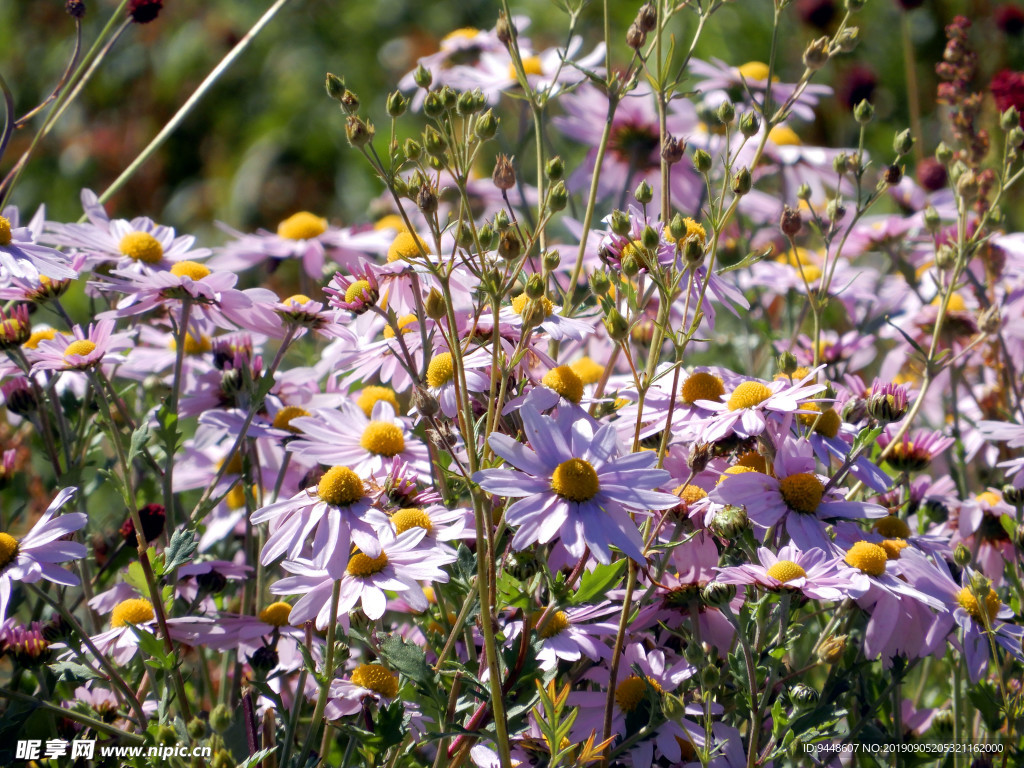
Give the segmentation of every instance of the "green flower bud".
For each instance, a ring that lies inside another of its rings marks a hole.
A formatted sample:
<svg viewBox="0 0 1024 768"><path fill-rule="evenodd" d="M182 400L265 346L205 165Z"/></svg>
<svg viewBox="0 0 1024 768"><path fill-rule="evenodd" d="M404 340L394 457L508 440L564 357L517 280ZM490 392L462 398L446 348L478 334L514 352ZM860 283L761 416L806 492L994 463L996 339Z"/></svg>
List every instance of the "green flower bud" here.
<svg viewBox="0 0 1024 768"><path fill-rule="evenodd" d="M926 229L931 233L937 232L941 224L940 216L938 212L933 206L928 204L924 212L924 221Z"/></svg>
<svg viewBox="0 0 1024 768"><path fill-rule="evenodd" d="M789 689L789 695L794 704L801 707L811 706L817 703L819 696L818 691L803 683L797 683Z"/></svg>
<svg viewBox="0 0 1024 768"><path fill-rule="evenodd" d="M448 85L444 85L440 90L440 94L445 110L451 110L455 108L458 100L458 93Z"/></svg>
<svg viewBox="0 0 1024 768"><path fill-rule="evenodd" d="M545 291L544 281L540 275L533 274L528 277L525 288L526 295L531 299L539 299L544 295Z"/></svg>
<svg viewBox="0 0 1024 768"><path fill-rule="evenodd" d="M856 121L862 125L867 125L874 119L875 110L870 101L864 99L854 108L854 116Z"/></svg>
<svg viewBox="0 0 1024 768"><path fill-rule="evenodd" d="M733 191L738 197L746 194L750 191L752 184L752 180L749 168L743 167L734 175L731 186Z"/></svg>
<svg viewBox="0 0 1024 768"><path fill-rule="evenodd" d="M728 506L714 515L709 527L714 534L728 541L736 538L749 526L749 520L746 512L743 507Z"/></svg>
<svg viewBox="0 0 1024 768"><path fill-rule="evenodd" d="M223 704L219 704L211 711L209 719L210 725L214 732L223 734L229 728L233 720L233 711Z"/></svg>
<svg viewBox="0 0 1024 768"><path fill-rule="evenodd" d="M954 563L960 568L964 568L971 563L971 554L969 549L962 543L957 545L954 551Z"/></svg>
<svg viewBox="0 0 1024 768"><path fill-rule="evenodd" d="M564 181L558 181L550 190L547 202L547 208L553 212L557 212L562 210L566 207L568 200L568 192L566 187Z"/></svg>
<svg viewBox="0 0 1024 768"><path fill-rule="evenodd" d="M590 274L589 280L591 289L595 296L602 297L608 295L611 287L611 281L607 273L603 271L597 271Z"/></svg>
<svg viewBox="0 0 1024 768"><path fill-rule="evenodd" d="M859 42L859 27L847 27L836 39L836 45L841 52L846 53L852 52L857 46Z"/></svg>
<svg viewBox="0 0 1024 768"><path fill-rule="evenodd" d="M1003 498L1007 503L1013 506L1019 506L1024 505L1024 487L1019 488L1012 484L1005 484L1001 490Z"/></svg>
<svg viewBox="0 0 1024 768"><path fill-rule="evenodd" d="M355 93L346 89L339 100L343 111L348 115L353 115L357 113L360 105L360 101Z"/></svg>
<svg viewBox="0 0 1024 768"><path fill-rule="evenodd" d="M634 191L634 196L637 201L642 204L649 204L653 198L653 191L650 185L645 181L641 181Z"/></svg>
<svg viewBox="0 0 1024 768"><path fill-rule="evenodd" d="M331 73L327 73L325 87L330 98L339 102L346 89L344 79Z"/></svg>
<svg viewBox="0 0 1024 768"><path fill-rule="evenodd" d="M463 116L467 116L476 112L478 108L476 99L471 92L463 92L458 95L456 102L456 110L459 115Z"/></svg>
<svg viewBox="0 0 1024 768"><path fill-rule="evenodd" d="M501 235L498 246L498 255L502 258L510 261L517 259L521 252L522 245L518 237L512 229L506 229Z"/></svg>
<svg viewBox="0 0 1024 768"><path fill-rule="evenodd" d="M707 607L720 608L731 602L735 596L737 591L735 585L712 581L708 583L701 591L701 600Z"/></svg>
<svg viewBox="0 0 1024 768"><path fill-rule="evenodd" d="M660 237L657 231L650 226L646 225L642 231L641 236L641 243L645 249L652 251L657 248L660 242Z"/></svg>
<svg viewBox="0 0 1024 768"><path fill-rule="evenodd" d="M717 117L722 123L727 125L732 123L735 118L735 109L732 103L727 99L720 104L717 111Z"/></svg>
<svg viewBox="0 0 1024 768"><path fill-rule="evenodd" d="M712 166L712 157L708 152L702 149L696 149L693 154L693 162L695 170L702 175L708 173Z"/></svg>
<svg viewBox="0 0 1024 768"><path fill-rule="evenodd" d="M1004 111L1000 117L1000 126L1004 132L1010 131L1014 128L1019 127L1020 123L1020 116L1016 107L1011 105L1008 109Z"/></svg>
<svg viewBox="0 0 1024 768"><path fill-rule="evenodd" d="M206 724L200 717L193 717L186 726L186 731L192 741L197 741L205 737L207 730Z"/></svg>
<svg viewBox="0 0 1024 768"><path fill-rule="evenodd" d="M494 223L495 228L500 232L504 232L510 225L508 214L503 208L495 214Z"/></svg>
<svg viewBox="0 0 1024 768"><path fill-rule="evenodd" d="M623 274L627 277L633 277L638 274L642 265L634 254L630 253L622 257L620 264Z"/></svg>
<svg viewBox="0 0 1024 768"><path fill-rule="evenodd" d="M373 125L368 121L365 122L355 115L350 115L346 120L346 136L351 146L358 148L364 146L372 140L374 133Z"/></svg>
<svg viewBox="0 0 1024 768"><path fill-rule="evenodd" d="M629 333L629 327L625 318L613 307L608 312L603 322L611 339L616 342L620 342L627 338Z"/></svg>
<svg viewBox="0 0 1024 768"><path fill-rule="evenodd" d="M824 67L830 59L830 46L828 37L821 37L809 43L803 54L802 60L806 68L811 70L816 71Z"/></svg>
<svg viewBox="0 0 1024 768"><path fill-rule="evenodd" d="M433 119L439 118L444 112L444 104L439 91L431 91L426 96L423 105L423 111L426 116Z"/></svg>
<svg viewBox="0 0 1024 768"><path fill-rule="evenodd" d="M545 168L545 173L548 179L552 181L558 181L563 179L565 171L565 167L564 162L559 155L548 159Z"/></svg>
<svg viewBox="0 0 1024 768"><path fill-rule="evenodd" d="M895 136L893 146L894 151L900 156L905 155L910 152L914 144L914 139L909 129L904 129Z"/></svg>
<svg viewBox="0 0 1024 768"><path fill-rule="evenodd" d="M482 141L490 140L496 134L497 126L497 118L495 117L492 109L489 109L477 119L475 126L475 132L478 138Z"/></svg>
<svg viewBox="0 0 1024 768"><path fill-rule="evenodd" d="M677 212L669 222L669 232L672 238L677 241L684 237L687 233L687 229L684 217L679 213Z"/></svg>
<svg viewBox="0 0 1024 768"><path fill-rule="evenodd" d="M704 689L712 689L717 687L721 679L721 673L717 666L709 663L701 672L701 684Z"/></svg>
<svg viewBox="0 0 1024 768"><path fill-rule="evenodd" d="M423 136L423 143L429 156L439 157L445 154L447 147L444 137L432 126L428 126L425 130Z"/></svg>
<svg viewBox="0 0 1024 768"><path fill-rule="evenodd" d="M424 302L425 311L428 317L436 321L446 316L446 304L444 296L435 288L431 288L429 293Z"/></svg>
<svg viewBox="0 0 1024 768"><path fill-rule="evenodd" d="M945 166L948 166L952 161L954 157L954 151L944 142L940 142L936 149L935 154L936 159Z"/></svg>
<svg viewBox="0 0 1024 768"><path fill-rule="evenodd" d="M627 214L617 209L612 212L610 220L610 225L613 232L617 235L624 237L630 234L631 230L631 224Z"/></svg>
<svg viewBox="0 0 1024 768"><path fill-rule="evenodd" d="M793 374L799 366L797 359L791 351L786 351L777 357L777 367L779 372L788 376Z"/></svg>
<svg viewBox="0 0 1024 768"><path fill-rule="evenodd" d="M425 68L421 62L417 67L414 73L414 81L419 88L427 89L431 86L433 78L431 72Z"/></svg>
<svg viewBox="0 0 1024 768"><path fill-rule="evenodd" d="M481 247L485 250L489 250L493 245L494 238L495 236L494 229L491 224L485 224L478 230L477 234Z"/></svg>
<svg viewBox="0 0 1024 768"><path fill-rule="evenodd" d="M847 646L847 635L838 635L830 638L819 645L816 654L821 661L828 664L837 664L842 658Z"/></svg>
<svg viewBox="0 0 1024 768"><path fill-rule="evenodd" d="M687 267L692 270L698 269L703 263L705 259L705 253L703 244L695 237L690 237L685 242L683 249L683 254Z"/></svg>
<svg viewBox="0 0 1024 768"><path fill-rule="evenodd" d="M386 108L389 115L393 118L398 118L404 114L408 106L408 100L403 96L401 92L396 90L389 95L386 104Z"/></svg>
<svg viewBox="0 0 1024 768"><path fill-rule="evenodd" d="M741 116L739 125L742 136L749 138L755 135L758 131L760 127L760 122L755 112L749 110Z"/></svg>
<svg viewBox="0 0 1024 768"><path fill-rule="evenodd" d="M560 254L556 251L546 251L542 258L543 269L547 272L551 272L558 268L560 261Z"/></svg>
<svg viewBox="0 0 1024 768"><path fill-rule="evenodd" d="M797 198L803 201L807 201L811 198L812 191L809 185L806 182L801 184L798 188L797 193Z"/></svg>

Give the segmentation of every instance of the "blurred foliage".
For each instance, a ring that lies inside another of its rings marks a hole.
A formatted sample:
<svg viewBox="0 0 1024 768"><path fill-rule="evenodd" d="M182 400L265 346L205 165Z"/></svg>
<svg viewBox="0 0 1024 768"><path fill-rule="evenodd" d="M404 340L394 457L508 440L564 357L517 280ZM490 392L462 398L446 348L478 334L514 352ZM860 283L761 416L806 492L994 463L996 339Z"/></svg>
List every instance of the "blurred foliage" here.
<svg viewBox="0 0 1024 768"><path fill-rule="evenodd" d="M111 203L118 216L148 215L217 244L224 239L211 223L221 220L239 229L270 228L293 211L308 208L349 224L371 218L367 205L382 190L345 142L342 117L322 89L325 71L342 74L364 102L363 112L380 125L385 124L384 98L419 56L433 52L443 34L462 26L491 27L497 17L498 3L475 0L460 3L389 1L351 3L328 0L293 0L224 76L174 136ZM169 0L157 21L128 27L95 78L40 148L12 200L28 211L45 202L51 218L74 219L79 215L78 190L85 186L101 191L132 159L270 4L251 0ZM878 117L869 129L869 147L880 162L889 160L893 133L909 124L902 38L904 27L915 52L926 154L942 139L934 69L944 47L943 26L958 12L971 16L980 57L976 89L985 90L992 74L1004 68L1024 68L1024 40L1009 38L995 26L989 1L930 0L909 12L893 0L871 0L858 17L862 42L857 51L830 64L817 79L836 88L837 96L824 101L815 124L799 129L805 141L836 146L855 144L857 127L849 114L850 91L872 96ZM0 69L15 92L19 115L44 99L60 76L73 45L74 26L59 0L5 0L0 6ZM737 64L766 57L770 46L770 3L738 1L717 13L696 54ZM784 12L782 79L795 79L803 69L799 59L807 43L822 33L810 21L834 26L842 12L829 0L798 0ZM511 7L533 19L528 34L538 48L563 42L567 16L549 0L526 0ZM87 46L117 5L113 0L88 0L83 34ZM582 12L587 47L598 41L602 5L592 1ZM625 30L640 4L609 0L616 30ZM1 171L6 171L28 143L41 117L17 133ZM613 40L613 55L621 59L627 50L622 41ZM990 99L985 119L995 128L995 112ZM681 42L693 31L681 26L674 31ZM506 115L506 125L516 126L517 117Z"/></svg>

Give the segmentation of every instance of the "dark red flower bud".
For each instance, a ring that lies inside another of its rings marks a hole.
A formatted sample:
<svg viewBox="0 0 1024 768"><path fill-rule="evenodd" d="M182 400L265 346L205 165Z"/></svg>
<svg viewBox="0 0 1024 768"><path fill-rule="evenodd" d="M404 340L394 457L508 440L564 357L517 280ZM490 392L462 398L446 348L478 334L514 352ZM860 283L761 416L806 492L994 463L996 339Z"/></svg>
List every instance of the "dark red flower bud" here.
<svg viewBox="0 0 1024 768"><path fill-rule="evenodd" d="M130 0L128 8L128 12L133 22L141 24L146 24L156 19L162 9L163 4L163 0Z"/></svg>

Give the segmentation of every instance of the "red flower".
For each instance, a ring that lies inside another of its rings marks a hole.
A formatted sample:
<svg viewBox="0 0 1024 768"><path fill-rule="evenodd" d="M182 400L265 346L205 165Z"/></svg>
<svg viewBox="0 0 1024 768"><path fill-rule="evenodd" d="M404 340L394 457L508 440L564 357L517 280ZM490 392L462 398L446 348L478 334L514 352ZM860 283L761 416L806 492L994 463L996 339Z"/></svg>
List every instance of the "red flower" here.
<svg viewBox="0 0 1024 768"><path fill-rule="evenodd" d="M993 77L990 83L990 90L1000 113L1004 112L1012 106L1017 108L1018 112L1024 113L1024 72L1016 72L1009 70L1002 70Z"/></svg>
<svg viewBox="0 0 1024 768"><path fill-rule="evenodd" d="M156 19L160 12L163 4L162 0L130 0L128 8L129 17L136 23L143 24L148 23Z"/></svg>

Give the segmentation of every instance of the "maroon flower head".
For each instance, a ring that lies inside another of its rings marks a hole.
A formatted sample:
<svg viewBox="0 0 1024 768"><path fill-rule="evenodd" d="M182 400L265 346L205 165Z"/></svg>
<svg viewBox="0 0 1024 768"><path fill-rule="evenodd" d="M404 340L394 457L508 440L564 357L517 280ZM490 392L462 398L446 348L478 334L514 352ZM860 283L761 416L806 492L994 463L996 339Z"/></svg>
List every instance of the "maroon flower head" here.
<svg viewBox="0 0 1024 768"><path fill-rule="evenodd" d="M146 505L139 509L139 515L143 528L143 533L147 542L152 542L162 534L165 526L166 516L165 509L161 504L152 503ZM134 523L130 516L119 529L124 541L131 545L137 543Z"/></svg>
<svg viewBox="0 0 1024 768"><path fill-rule="evenodd" d="M1007 2L1001 5L996 8L993 14L994 20L998 28L1007 35L1018 36L1024 32L1024 9L1016 4Z"/></svg>
<svg viewBox="0 0 1024 768"><path fill-rule="evenodd" d="M948 175L945 166L935 158L924 158L917 167L916 172L917 179L922 188L929 192L935 192L945 187L948 181Z"/></svg>
<svg viewBox="0 0 1024 768"><path fill-rule="evenodd" d="M826 29L836 16L836 5L834 0L797 0L796 6L797 12L803 22L808 25L821 30Z"/></svg>
<svg viewBox="0 0 1024 768"><path fill-rule="evenodd" d="M877 85L877 78L873 70L865 66L855 65L848 70L842 78L836 89L836 98L851 111L863 100L872 101Z"/></svg>
<svg viewBox="0 0 1024 768"><path fill-rule="evenodd" d="M141 24L149 23L157 18L163 6L163 0L130 0L128 8L128 12L133 22Z"/></svg>
<svg viewBox="0 0 1024 768"><path fill-rule="evenodd" d="M1011 107L1016 107L1019 112L1024 112L1024 72L1016 72L1009 70L1002 70L993 77L990 83L990 90L1000 113L1004 112Z"/></svg>

